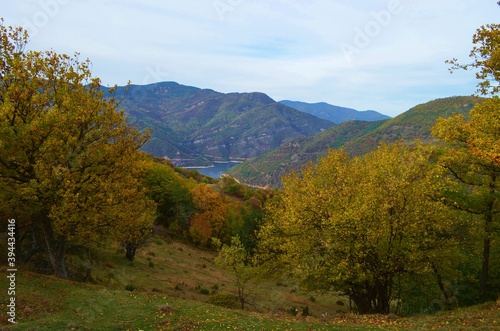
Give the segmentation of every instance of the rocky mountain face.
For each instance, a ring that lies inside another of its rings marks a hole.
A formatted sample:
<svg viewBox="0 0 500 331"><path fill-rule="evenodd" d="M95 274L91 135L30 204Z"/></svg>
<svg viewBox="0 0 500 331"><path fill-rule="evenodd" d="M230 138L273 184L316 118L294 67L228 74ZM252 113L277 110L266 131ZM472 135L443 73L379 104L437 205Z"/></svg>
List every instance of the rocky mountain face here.
<svg viewBox="0 0 500 331"><path fill-rule="evenodd" d="M280 103L323 119L331 121L337 124L352 120L371 121L375 121L389 119L390 117L382 114L373 110L360 111L350 108L337 106L322 102L318 103L308 103L296 101L284 100L279 102Z"/></svg>
<svg viewBox="0 0 500 331"><path fill-rule="evenodd" d="M143 86L133 85L118 88L113 96L120 101L119 108L123 108L129 117L129 121L143 128L152 128L152 138L142 149L156 156L169 158L177 166L197 166L208 165L215 161L244 160L258 156L276 148L290 139L312 136L332 127L334 123L297 110L275 101L264 93L222 93L211 90L181 85L174 82L163 82Z"/></svg>
<svg viewBox="0 0 500 331"><path fill-rule="evenodd" d="M329 148L334 149L343 147L352 155L361 155L375 149L382 142L390 143L402 139L408 143L418 139L424 142L435 142L429 131L439 117L446 117L454 113L467 114L474 105L482 101L481 98L467 96L465 97L454 97L439 99L416 106L394 118L375 122L359 121L344 122L312 137L301 138L292 140L265 154L229 169L228 173L242 182L258 186L281 187L281 176L291 171L299 170L310 161L314 161L326 154Z"/></svg>

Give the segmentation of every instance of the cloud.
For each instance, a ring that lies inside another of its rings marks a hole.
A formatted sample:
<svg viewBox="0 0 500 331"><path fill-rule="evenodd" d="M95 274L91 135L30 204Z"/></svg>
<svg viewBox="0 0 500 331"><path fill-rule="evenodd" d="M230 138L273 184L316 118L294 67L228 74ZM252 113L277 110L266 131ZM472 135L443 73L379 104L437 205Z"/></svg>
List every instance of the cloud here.
<svg viewBox="0 0 500 331"><path fill-rule="evenodd" d="M359 0L188 0L184 1L136 0L27 0L8 3L3 14L7 24L29 24L36 33L32 37L31 47L35 49L51 49L66 53L80 52L82 57L89 57L94 64L93 71L107 84L125 84L129 79L138 84L170 79L183 84L215 89L223 92L238 91L262 91L277 99L289 99L316 102L322 101L360 109L375 109L393 116L431 98L473 93L476 84L472 73L449 74L444 60L454 57L467 61L472 35L481 24L495 22L500 10L495 1L473 0Z"/></svg>

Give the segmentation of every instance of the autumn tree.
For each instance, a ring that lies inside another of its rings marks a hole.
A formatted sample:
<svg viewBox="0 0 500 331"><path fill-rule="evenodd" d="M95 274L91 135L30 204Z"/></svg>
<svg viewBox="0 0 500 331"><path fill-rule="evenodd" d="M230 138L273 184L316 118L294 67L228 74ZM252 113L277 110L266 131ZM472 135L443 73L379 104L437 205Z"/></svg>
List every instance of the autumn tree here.
<svg viewBox="0 0 500 331"><path fill-rule="evenodd" d="M482 217L484 221L482 234L483 242L482 265L480 280L480 288L483 300L489 297L488 285L490 272L490 263L492 244L498 235L498 219L500 211L499 194L500 162L500 100L496 95L500 90L500 24L488 24L478 28L473 36L473 47L470 53L471 63L461 65L457 59L446 61L452 65L451 70L462 69L471 69L476 70L476 77L479 81L477 90L481 95L493 97L476 106L471 110L469 118L456 114L446 119L441 118L432 131L433 135L448 143L448 149L441 159L441 163L448 171L449 176L453 178L459 187L445 195L446 202L454 207Z"/></svg>
<svg viewBox="0 0 500 331"><path fill-rule="evenodd" d="M218 237L221 233L226 216L227 210L227 205L222 198L221 195L209 186L205 184L199 184L191 190L194 205L197 211L198 212L191 216L190 234L193 240L197 243L204 245L206 245L211 237Z"/></svg>
<svg viewBox="0 0 500 331"><path fill-rule="evenodd" d="M267 206L268 215L260 232L260 260L269 264L273 268L284 268L300 279L302 283L312 289L332 290L341 291L352 299L360 313L389 313L391 300L395 298L394 286L401 275L440 272L445 261L449 261L455 249L455 243L447 234L452 224L445 206L431 198L440 174L435 172L428 162L431 152L417 146L412 150L402 144L381 145L376 151L361 157L351 159L344 151L332 151L316 164L311 164L299 173L294 173L283 177L283 192Z"/></svg>
<svg viewBox="0 0 500 331"><path fill-rule="evenodd" d="M92 77L89 60L79 61L78 54L70 56L53 52L25 51L29 35L21 28L6 27L0 23L0 195L9 201L4 205L12 210L2 210L7 214L23 208L23 214L13 215L18 221L21 229L29 225L47 256L57 277L66 278L65 255L68 246L76 244L81 245L110 238L120 239L130 228L132 232L128 240L140 234L137 230L152 225L155 204L146 198L140 184L143 173L137 163L145 157L137 150L149 138L127 123L123 112L116 111L117 105L114 99L103 98L100 80Z"/></svg>
<svg viewBox="0 0 500 331"><path fill-rule="evenodd" d="M478 28L473 36L473 42L474 46L470 53L470 58L474 59L472 63L462 64L455 58L446 62L453 66L449 69L452 71L459 69L469 70L470 69L477 70L476 77L479 81L477 88L477 92L482 95L494 95L500 92L500 24L487 24Z"/></svg>
<svg viewBox="0 0 500 331"><path fill-rule="evenodd" d="M456 114L446 119L441 118L432 130L433 134L447 143L446 148L439 160L442 167L446 169L449 177L453 180L447 190L443 192L443 201L448 205L460 210L482 217L483 223L481 232L482 242L482 263L480 279L480 290L482 294L483 300L490 299L492 293L488 288L492 245L499 234L500 200L500 101L498 97L493 97L474 107L470 112L468 119L461 115Z"/></svg>

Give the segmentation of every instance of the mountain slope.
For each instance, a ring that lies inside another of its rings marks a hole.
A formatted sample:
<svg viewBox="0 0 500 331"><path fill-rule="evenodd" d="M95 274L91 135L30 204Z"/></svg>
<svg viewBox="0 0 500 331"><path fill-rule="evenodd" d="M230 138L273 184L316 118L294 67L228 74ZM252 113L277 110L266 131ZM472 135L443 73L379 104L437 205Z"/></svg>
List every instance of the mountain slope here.
<svg viewBox="0 0 500 331"><path fill-rule="evenodd" d="M333 126L331 122L305 113L276 102L264 93L220 93L212 90L186 86L173 82L164 82L144 86L134 85L126 87L119 87L114 96L121 101L120 105L129 117L129 121L138 125L142 128L152 128L152 140L142 149L157 156L169 158L174 164L182 166L205 165L215 161L242 160L255 157L273 149L291 139L314 135Z"/></svg>
<svg viewBox="0 0 500 331"><path fill-rule="evenodd" d="M281 187L281 176L293 170L298 170L308 163L326 155L328 149L334 149L339 148L345 143L367 134L378 128L385 121L366 122L368 121L348 121L333 127L313 137L300 138L292 140L283 144L279 147L254 159L247 161L228 170L228 174L248 184L262 186Z"/></svg>
<svg viewBox="0 0 500 331"><path fill-rule="evenodd" d="M409 142L418 139L430 143L433 139L430 134L430 129L440 116L446 117L454 113L467 114L474 104L481 102L481 98L465 96L467 97L453 97L435 100L419 105L392 119L373 122L359 121L345 122L313 137L293 140L282 145L278 148L252 160L243 163L230 169L228 173L239 180L252 185L281 187L281 176L291 171L301 169L307 162L316 160L320 157L326 155L328 148L336 149L343 146L352 155L361 155L374 149L382 142L390 143L402 139Z"/></svg>
<svg viewBox="0 0 500 331"><path fill-rule="evenodd" d="M358 111L354 109L331 105L323 102L317 103L309 103L286 100L280 101L280 103L323 119L331 121L337 124L352 120L375 121L391 118L388 116L384 115L372 110L362 111Z"/></svg>

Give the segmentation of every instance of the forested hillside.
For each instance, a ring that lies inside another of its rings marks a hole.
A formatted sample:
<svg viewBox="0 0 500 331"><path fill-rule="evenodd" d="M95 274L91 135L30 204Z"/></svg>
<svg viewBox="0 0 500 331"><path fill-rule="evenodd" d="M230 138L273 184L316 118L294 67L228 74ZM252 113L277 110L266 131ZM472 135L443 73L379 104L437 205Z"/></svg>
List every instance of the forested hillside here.
<svg viewBox="0 0 500 331"><path fill-rule="evenodd" d="M454 113L461 114L467 114L474 105L482 101L480 97L468 97L464 96L439 99L416 106L392 119L381 121L369 122L355 121L343 123L313 137L293 140L282 145L276 149L254 159L250 160L230 169L228 173L239 180L252 185L281 187L281 177L290 171L299 170L310 161L317 160L320 156L325 156L329 148L334 149L344 147L351 155L361 155L375 149L382 142L390 143L402 139L410 143L417 139L426 142L437 141L431 135L430 130L439 117L447 117Z"/></svg>
<svg viewBox="0 0 500 331"><path fill-rule="evenodd" d="M299 111L276 102L263 93L221 93L210 90L186 86L173 82L164 82L143 86L133 85L125 87L119 87L112 95L120 101L120 107L124 109L129 117L129 122L137 124L142 128L151 128L151 138L142 150L160 157L167 157L175 164L181 166L196 166L209 165L213 161L243 160L255 157L277 147L290 139L314 135L333 126L333 123Z"/></svg>

